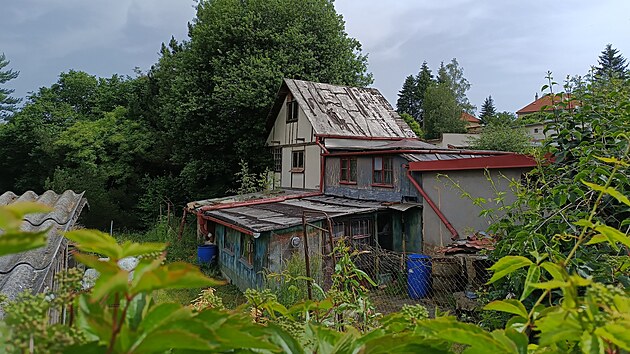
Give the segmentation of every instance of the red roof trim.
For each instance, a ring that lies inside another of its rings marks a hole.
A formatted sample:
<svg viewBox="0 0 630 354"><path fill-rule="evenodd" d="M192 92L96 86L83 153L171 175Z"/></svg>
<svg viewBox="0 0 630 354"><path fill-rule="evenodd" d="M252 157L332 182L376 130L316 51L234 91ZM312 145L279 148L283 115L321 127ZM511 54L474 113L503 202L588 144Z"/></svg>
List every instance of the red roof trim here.
<svg viewBox="0 0 630 354"><path fill-rule="evenodd" d="M531 156L516 154L510 154L506 155L502 155L472 158L447 160L425 161L409 162L409 171L437 171L460 170L494 169L507 168L516 168L537 167L537 162Z"/></svg>

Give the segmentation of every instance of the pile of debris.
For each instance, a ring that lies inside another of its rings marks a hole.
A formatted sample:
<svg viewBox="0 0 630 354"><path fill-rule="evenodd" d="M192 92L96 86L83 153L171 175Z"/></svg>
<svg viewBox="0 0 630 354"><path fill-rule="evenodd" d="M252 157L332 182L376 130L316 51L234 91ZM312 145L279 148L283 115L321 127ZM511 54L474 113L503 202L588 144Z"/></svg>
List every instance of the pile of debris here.
<svg viewBox="0 0 630 354"><path fill-rule="evenodd" d="M473 254L483 250L489 251L494 250L494 247L496 240L493 236L483 232L478 232L462 240L456 240L452 243L437 250L437 252L447 255L462 254Z"/></svg>

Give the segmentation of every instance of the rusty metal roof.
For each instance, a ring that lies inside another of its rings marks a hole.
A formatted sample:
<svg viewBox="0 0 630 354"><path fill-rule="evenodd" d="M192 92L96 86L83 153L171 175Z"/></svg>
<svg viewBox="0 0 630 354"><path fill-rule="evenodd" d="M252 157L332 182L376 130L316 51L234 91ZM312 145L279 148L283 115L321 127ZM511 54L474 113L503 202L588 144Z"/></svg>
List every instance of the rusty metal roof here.
<svg viewBox="0 0 630 354"><path fill-rule="evenodd" d="M13 299L19 293L28 289L35 293L44 291L47 279L52 276L51 269L55 259L59 252L66 244L66 239L60 234L71 228L75 223L86 203L83 193L78 193L68 190L61 194L57 194L51 190L39 195L31 191L18 196L12 192L7 192L0 195L0 206L7 205L17 202L38 202L49 206L53 208L52 212L27 215L24 220L22 227L23 231L35 232L48 229L46 246L17 254L7 255L0 257L0 291Z"/></svg>
<svg viewBox="0 0 630 354"><path fill-rule="evenodd" d="M366 137L397 138L416 137L414 133L377 89L341 86L290 79L285 79L277 96L276 101L268 117L267 125L268 131L272 127L286 96L290 92L303 110L317 135L327 135L357 137Z"/></svg>
<svg viewBox="0 0 630 354"><path fill-rule="evenodd" d="M301 224L303 212L316 212L307 215L307 221L312 222L326 218L321 212L325 213L331 218L335 217L372 212L389 208L379 202L359 200L325 195L318 195L275 202L247 205L241 205L227 208L201 211L203 214L255 232L260 232L283 229Z"/></svg>

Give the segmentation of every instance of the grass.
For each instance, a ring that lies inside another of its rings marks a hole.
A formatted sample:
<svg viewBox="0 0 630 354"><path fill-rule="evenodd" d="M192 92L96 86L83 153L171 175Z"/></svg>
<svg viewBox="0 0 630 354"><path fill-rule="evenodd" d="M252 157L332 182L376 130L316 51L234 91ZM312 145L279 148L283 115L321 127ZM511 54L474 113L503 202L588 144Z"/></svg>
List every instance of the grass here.
<svg viewBox="0 0 630 354"><path fill-rule="evenodd" d="M167 220L163 217L155 223L153 227L145 232L123 232L116 235L118 241L124 241L128 240L136 242L163 242L168 244L166 249L167 253L166 261L170 263L181 261L193 264L197 264L197 247L196 224L193 222L186 222L181 239L178 237L179 223L178 219ZM154 300L158 303L174 302L186 305L188 304L199 295L203 288L195 288L193 289L174 289L160 290L155 292ZM216 294L221 297L226 308L233 309L246 302L246 299L237 287L230 284L216 287ZM200 265L200 268L203 273L213 278L221 278L220 272L217 266Z"/></svg>

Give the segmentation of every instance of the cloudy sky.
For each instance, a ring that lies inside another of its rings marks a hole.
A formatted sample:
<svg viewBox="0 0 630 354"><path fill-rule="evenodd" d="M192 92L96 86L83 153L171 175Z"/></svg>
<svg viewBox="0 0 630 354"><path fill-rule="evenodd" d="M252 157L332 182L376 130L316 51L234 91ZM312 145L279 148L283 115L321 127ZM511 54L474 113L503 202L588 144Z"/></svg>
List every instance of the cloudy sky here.
<svg viewBox="0 0 630 354"><path fill-rule="evenodd" d="M515 111L530 102L545 82L545 72L552 71L558 83L569 75L586 73L606 44L610 43L630 58L630 0L521 1L515 0L336 0L336 8L344 17L348 33L362 42L364 51L369 54L370 69L375 79L374 85L394 104L403 81L407 75L416 74L422 62L426 60L435 72L441 62L457 58L472 86L468 94L469 100L479 108L486 96L492 95L498 110ZM60 72L72 69L85 71L98 76L110 76L114 74L132 74L134 66L145 70L157 61L160 44L173 36L180 40L186 38L187 24L194 16L194 0L21 0L3 2L0 26L0 49L11 61L10 67L20 71L20 77L7 85L16 90L14 96L19 97L55 82Z"/></svg>

